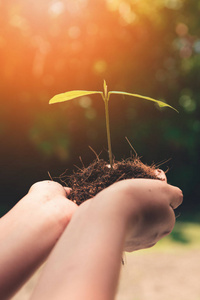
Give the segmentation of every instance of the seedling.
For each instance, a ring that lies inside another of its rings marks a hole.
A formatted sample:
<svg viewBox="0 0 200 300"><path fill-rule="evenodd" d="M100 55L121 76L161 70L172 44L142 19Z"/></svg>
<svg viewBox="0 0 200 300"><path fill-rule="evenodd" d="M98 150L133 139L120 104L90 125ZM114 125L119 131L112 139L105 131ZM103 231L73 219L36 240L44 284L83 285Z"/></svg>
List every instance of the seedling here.
<svg viewBox="0 0 200 300"><path fill-rule="evenodd" d="M95 94L100 94L102 97L104 101L105 108L106 124L107 137L108 147L109 158L111 169L113 165L112 151L111 144L110 128L108 103L111 94L115 94L129 96L140 98L147 100L152 101L156 103L161 107L169 107L177 112L178 112L176 109L166 103L159 100L156 100L152 98L136 94L129 93L125 92L115 91L110 91L108 92L106 81L104 79L103 88L103 92L101 91L90 91L76 90L63 93L54 96L49 102L49 104L51 104L68 101L76 98L79 97Z"/></svg>

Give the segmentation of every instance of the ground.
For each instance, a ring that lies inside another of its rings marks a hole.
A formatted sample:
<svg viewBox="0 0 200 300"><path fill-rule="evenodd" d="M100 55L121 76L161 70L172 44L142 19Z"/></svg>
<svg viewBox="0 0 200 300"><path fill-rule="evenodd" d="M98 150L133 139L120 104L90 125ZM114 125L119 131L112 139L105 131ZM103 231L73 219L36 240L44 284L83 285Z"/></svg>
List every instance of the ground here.
<svg viewBox="0 0 200 300"><path fill-rule="evenodd" d="M200 278L200 250L194 250L183 253L153 253L141 255L133 255L128 257L127 264L123 269L119 289L119 293L115 300L168 300L172 299L181 300L200 300L200 286L199 282Z"/></svg>
<svg viewBox="0 0 200 300"><path fill-rule="evenodd" d="M154 247L150 249L139 251L129 254L124 255L125 264L122 269L118 292L115 300L168 300L172 299L181 300L200 300L200 229L200 224L178 223L175 228L171 236L164 239ZM40 271L38 271L22 289L18 293L12 300L28 300L31 293L38 279Z"/></svg>

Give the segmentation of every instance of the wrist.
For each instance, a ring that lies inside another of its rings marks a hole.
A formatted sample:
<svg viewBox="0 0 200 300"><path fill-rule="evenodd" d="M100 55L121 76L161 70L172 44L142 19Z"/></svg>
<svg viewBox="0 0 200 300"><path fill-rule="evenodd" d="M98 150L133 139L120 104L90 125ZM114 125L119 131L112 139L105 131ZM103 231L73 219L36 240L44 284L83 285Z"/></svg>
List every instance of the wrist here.
<svg viewBox="0 0 200 300"><path fill-rule="evenodd" d="M138 218L138 213L140 209L140 201L138 201L138 197L137 196L134 192L134 188L130 185L130 181L132 182L132 180L124 180L123 181L116 183L102 191L93 198L95 201L101 203L103 207L104 206L106 210L108 210L116 215L121 219L122 219L126 226L129 226L130 221L137 222Z"/></svg>
<svg viewBox="0 0 200 300"><path fill-rule="evenodd" d="M134 182L131 180L126 180L117 183L101 192L95 196L94 200L100 204L105 208L107 215L108 220L112 217L116 218L116 223L120 223L120 227L123 229L124 241L124 251L133 251L139 247L138 240L140 243L140 224L142 223L142 219L144 215L142 212L144 210L143 203L140 198L139 194L134 186Z"/></svg>
<svg viewBox="0 0 200 300"><path fill-rule="evenodd" d="M133 192L126 188L122 190L118 189L118 186L114 184L113 187L110 187L98 194L91 200L91 204L98 206L98 212L102 211L104 218L110 222L110 219L116 220L116 225L122 229L121 232L123 231L124 240L127 240L131 231L131 235L137 234L138 225L140 221L140 216L139 212L140 208L140 205L137 198L133 196Z"/></svg>

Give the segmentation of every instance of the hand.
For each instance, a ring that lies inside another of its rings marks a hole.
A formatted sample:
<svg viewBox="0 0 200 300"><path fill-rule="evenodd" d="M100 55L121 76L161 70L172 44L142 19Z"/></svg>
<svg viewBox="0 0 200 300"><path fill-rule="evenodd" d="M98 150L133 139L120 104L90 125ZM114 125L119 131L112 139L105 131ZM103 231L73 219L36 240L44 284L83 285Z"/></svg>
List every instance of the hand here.
<svg viewBox="0 0 200 300"><path fill-rule="evenodd" d="M17 290L44 261L65 229L77 207L77 205L66 198L71 189L64 188L58 183L50 181L43 181L35 184L31 187L27 195L16 204L0 221L0 239L2 243L0 250L0 294L2 299L9 299Z"/></svg>
<svg viewBox="0 0 200 300"><path fill-rule="evenodd" d="M27 225L31 223L35 228L39 228L44 226L49 227L49 232L47 236L56 242L59 237L69 222L73 214L77 207L75 203L67 199L67 196L70 192L70 188L65 188L57 182L45 180L45 181L38 182L32 185L27 195L17 203L17 204L11 211L15 212L15 217L19 217L21 214L21 220ZM16 209L18 209L18 214L16 210Z"/></svg>
<svg viewBox="0 0 200 300"><path fill-rule="evenodd" d="M66 226L69 222L74 212L78 206L72 201L67 199L67 197L70 193L71 189L63 186L56 182L52 181L42 181L36 183L32 185L27 195L24 199L23 205L26 201L27 205L36 206L37 212L37 219L39 212L44 213L53 219L62 226L62 230L64 230Z"/></svg>
<svg viewBox="0 0 200 300"><path fill-rule="evenodd" d="M160 239L171 232L175 223L175 218L174 209L178 207L182 202L183 196L181 190L178 188L167 184L165 180L164 181L149 179L131 179L129 180L124 180L114 184L95 197L100 197L106 201L107 201L107 210L117 211L115 213L119 215L118 218L123 218L127 225L127 229L125 241L124 250L129 252L153 246Z"/></svg>

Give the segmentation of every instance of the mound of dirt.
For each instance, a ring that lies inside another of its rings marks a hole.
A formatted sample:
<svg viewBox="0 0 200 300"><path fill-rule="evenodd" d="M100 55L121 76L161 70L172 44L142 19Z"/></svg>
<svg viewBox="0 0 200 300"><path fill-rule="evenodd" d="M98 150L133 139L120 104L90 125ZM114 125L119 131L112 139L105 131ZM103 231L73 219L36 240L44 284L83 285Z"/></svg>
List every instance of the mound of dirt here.
<svg viewBox="0 0 200 300"><path fill-rule="evenodd" d="M60 180L65 183L68 187L73 188L68 198L70 199L79 205L83 202L93 197L102 190L114 183L124 179L139 178L159 179L155 174L155 165L150 166L143 164L139 158L130 158L120 162L116 160L113 164L113 168L110 167L107 162L102 159L97 159L86 168L80 169L76 172L69 176L63 175L60 176Z"/></svg>

